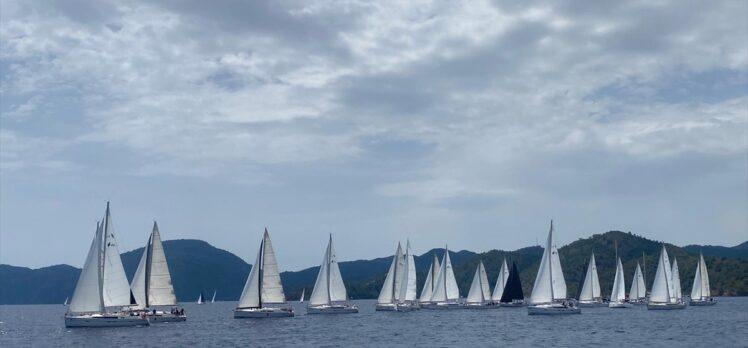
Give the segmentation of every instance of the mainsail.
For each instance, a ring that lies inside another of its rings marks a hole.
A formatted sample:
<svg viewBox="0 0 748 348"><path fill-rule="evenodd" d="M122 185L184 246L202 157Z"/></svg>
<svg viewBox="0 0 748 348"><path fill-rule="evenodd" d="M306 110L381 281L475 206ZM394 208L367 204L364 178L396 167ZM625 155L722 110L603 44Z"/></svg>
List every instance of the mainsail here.
<svg viewBox="0 0 748 348"><path fill-rule="evenodd" d="M497 279L491 298L492 301L496 302L500 301L504 291L505 286L509 276L509 270L506 262L506 258L504 258Z"/></svg>
<svg viewBox="0 0 748 348"><path fill-rule="evenodd" d="M436 282L434 291L430 302L453 302L459 300L459 291L450 258L448 248L445 246L445 252L438 277Z"/></svg>
<svg viewBox="0 0 748 348"><path fill-rule="evenodd" d="M398 302L401 303L416 302L416 293L417 289L415 263L414 256L412 253L409 241L407 241L406 248L406 252L404 258L404 264L402 276L400 291L398 298Z"/></svg>
<svg viewBox="0 0 748 348"><path fill-rule="evenodd" d="M620 303L625 302L626 297L625 294L625 282L622 263L620 258L617 258L617 262L616 271L615 275L614 282L610 299L611 303L616 302Z"/></svg>
<svg viewBox="0 0 748 348"><path fill-rule="evenodd" d="M514 301L520 301L524 300L524 296L518 270L515 262L513 262L511 270L504 290L501 298L499 302L506 303L510 303Z"/></svg>
<svg viewBox="0 0 748 348"><path fill-rule="evenodd" d="M118 307L129 306L131 303L131 293L129 284L123 267L114 232L109 206L109 202L107 202L107 206L103 222L102 223L104 242L103 241L104 253L103 276L103 295L105 307Z"/></svg>
<svg viewBox="0 0 748 348"><path fill-rule="evenodd" d="M637 262L635 273L633 278L629 294L629 299L634 300L646 298L646 289L642 272L639 263Z"/></svg>
<svg viewBox="0 0 748 348"><path fill-rule="evenodd" d="M547 240L546 245L535 281L530 301L533 304L544 304L551 303L555 300L566 299L566 285L561 266L557 248L553 242L553 223L552 220Z"/></svg>
<svg viewBox="0 0 748 348"><path fill-rule="evenodd" d="M600 284L597 271L594 253L592 253L589 261L584 283L580 292L579 297L579 301L595 301L601 299L601 293Z"/></svg>
<svg viewBox="0 0 748 348"><path fill-rule="evenodd" d="M680 279L679 274L679 270L677 262L677 260L674 256L673 260L672 271L672 282L674 290L674 297L676 302L678 302L682 300L682 291Z"/></svg>
<svg viewBox="0 0 748 348"><path fill-rule="evenodd" d="M711 297L709 280L708 273L704 259L702 254L700 254L699 262L696 268L691 295L691 300L706 300Z"/></svg>
<svg viewBox="0 0 748 348"><path fill-rule="evenodd" d="M132 281L131 288L139 308L147 308L151 306L159 306L176 305L177 303L168 266L160 236L160 233L156 222L154 222L153 229L145 248L139 264Z"/></svg>
<svg viewBox="0 0 748 348"><path fill-rule="evenodd" d="M401 276L402 278L402 269L404 265L404 257L402 253L402 249L400 243L398 243L397 249L381 290L377 302L379 304L392 304L397 302L399 295Z"/></svg>
<svg viewBox="0 0 748 348"><path fill-rule="evenodd" d="M671 268L667 252L663 244L654 280L649 299L649 303L676 303L672 281Z"/></svg>
<svg viewBox="0 0 748 348"><path fill-rule="evenodd" d="M332 236L330 235L329 240L312 294L308 304L315 306L324 305L328 305L334 302L347 301L347 296L346 289L340 272L332 242Z"/></svg>
<svg viewBox="0 0 748 348"><path fill-rule="evenodd" d="M238 304L238 308L261 308L265 304L280 304L285 303L285 297L281 283L277 262L270 238L266 228L264 234L254 265L251 270Z"/></svg>
<svg viewBox="0 0 748 348"><path fill-rule="evenodd" d="M433 254L433 259L428 271L427 276L422 289L420 299L420 303L429 303L433 294L433 290L438 277L438 273L441 267L437 256L435 251Z"/></svg>
<svg viewBox="0 0 748 348"><path fill-rule="evenodd" d="M481 259L478 265L475 272L471 286L466 299L466 302L472 304L482 304L490 299L490 293L486 271L483 263Z"/></svg>

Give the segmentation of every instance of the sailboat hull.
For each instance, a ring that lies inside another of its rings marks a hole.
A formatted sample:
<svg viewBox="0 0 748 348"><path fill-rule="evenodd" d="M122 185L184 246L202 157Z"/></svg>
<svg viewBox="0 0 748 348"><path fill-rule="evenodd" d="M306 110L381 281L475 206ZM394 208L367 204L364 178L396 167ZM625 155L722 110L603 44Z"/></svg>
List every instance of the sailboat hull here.
<svg viewBox="0 0 748 348"><path fill-rule="evenodd" d="M147 315L148 320L152 323L180 322L186 321L186 315L179 315L168 313L162 312L158 312L154 314L150 311Z"/></svg>
<svg viewBox="0 0 748 348"><path fill-rule="evenodd" d="M578 303L578 307L583 308L590 308L603 307L607 307L608 305L609 304L601 301L593 301L583 302L579 301Z"/></svg>
<svg viewBox="0 0 748 348"><path fill-rule="evenodd" d="M395 304L378 304L380 303L376 304L375 309L377 311L395 311Z"/></svg>
<svg viewBox="0 0 748 348"><path fill-rule="evenodd" d="M577 314L581 314L581 308L574 306L566 306L562 304L554 304L547 305L531 305L527 307L529 315L554 315Z"/></svg>
<svg viewBox="0 0 748 348"><path fill-rule="evenodd" d="M420 306L416 303L406 303L402 304L398 304L395 308L395 311L400 312L409 312L413 311L420 310Z"/></svg>
<svg viewBox="0 0 748 348"><path fill-rule="evenodd" d="M711 298L707 300L692 300L689 302L689 306L711 306L716 305L717 301L715 299Z"/></svg>
<svg viewBox="0 0 748 348"><path fill-rule="evenodd" d="M500 307L515 308L526 307L527 305L527 303L523 301L514 301L512 302L500 302L499 305Z"/></svg>
<svg viewBox="0 0 748 348"><path fill-rule="evenodd" d="M292 309L288 308L251 308L247 309L238 309L234 310L234 319L251 318L272 318L289 317L293 317L294 313Z"/></svg>
<svg viewBox="0 0 748 348"><path fill-rule="evenodd" d="M130 316L108 315L101 315L96 314L92 315L83 315L65 316L65 327L121 327L144 326L148 326L149 322L148 319L142 316Z"/></svg>
<svg viewBox="0 0 748 348"><path fill-rule="evenodd" d="M442 310L464 309L466 307L463 304L454 302L444 302L440 303L433 303L424 305L421 307L425 309Z"/></svg>
<svg viewBox="0 0 748 348"><path fill-rule="evenodd" d="M627 303L610 302L608 305L609 308L617 308L615 309L622 308L631 308L632 306L631 304Z"/></svg>
<svg viewBox="0 0 748 348"><path fill-rule="evenodd" d="M469 303L465 303L465 308L470 309L494 309L499 308L499 305L498 305L494 303L477 303L473 304Z"/></svg>
<svg viewBox="0 0 748 348"><path fill-rule="evenodd" d="M307 314L339 314L358 313L359 311L356 305L322 305L320 306L309 306L307 309Z"/></svg>
<svg viewBox="0 0 748 348"><path fill-rule="evenodd" d="M687 305L686 303L682 302L680 303L676 303L672 304L668 303L648 303L647 305L647 309L650 310L674 310L685 309Z"/></svg>

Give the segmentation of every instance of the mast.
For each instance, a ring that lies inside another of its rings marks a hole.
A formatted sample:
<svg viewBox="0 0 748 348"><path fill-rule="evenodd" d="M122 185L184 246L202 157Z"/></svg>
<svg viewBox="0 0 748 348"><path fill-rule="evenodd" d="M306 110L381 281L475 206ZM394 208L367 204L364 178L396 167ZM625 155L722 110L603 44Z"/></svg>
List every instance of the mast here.
<svg viewBox="0 0 748 348"><path fill-rule="evenodd" d="M147 308L149 307L149 296L151 267L152 255L153 231L148 240L146 247L146 257L145 280L144 286L145 290L145 302L144 307ZM156 223L154 220L154 229L157 229Z"/></svg>
<svg viewBox="0 0 748 348"><path fill-rule="evenodd" d="M646 261L645 252L642 252L643 260L643 265L642 276L646 289ZM646 293L645 292L644 297L646 297Z"/></svg>
<svg viewBox="0 0 748 348"><path fill-rule="evenodd" d="M264 259L265 247L265 236L267 236L267 228L265 228L265 232L261 243L260 254L260 259L258 271L259 278L258 279L258 308L262 308L262 294L263 272Z"/></svg>
<svg viewBox="0 0 748 348"><path fill-rule="evenodd" d="M326 261L327 265L326 270L327 290L328 304L332 304L332 300L330 290L331 281L330 278L330 270L332 246L332 237L330 233L327 253L327 259Z"/></svg>
<svg viewBox="0 0 748 348"><path fill-rule="evenodd" d="M103 271L105 256L104 251L105 251L103 239L103 226L97 221L97 235L99 245L97 247L97 254L98 262L97 269L98 277L100 308L101 312L106 311L104 302L103 285ZM109 206L109 202L107 202L107 211Z"/></svg>
<svg viewBox="0 0 748 348"><path fill-rule="evenodd" d="M395 288L397 283L397 272L399 260L399 256L396 252L395 259L396 257L396 261L394 264L394 270L393 274L394 278L393 279L391 292L392 296L392 303L396 303L397 301L396 302L397 299L395 294L396 290ZM399 285L402 286L402 285L403 284Z"/></svg>
<svg viewBox="0 0 748 348"><path fill-rule="evenodd" d="M551 262L552 254L552 240L553 224L553 220L551 220L548 242L547 248L549 249L548 252L549 257L548 258L548 263L550 279L551 301L552 304L555 298L553 291L553 285L552 260Z"/></svg>

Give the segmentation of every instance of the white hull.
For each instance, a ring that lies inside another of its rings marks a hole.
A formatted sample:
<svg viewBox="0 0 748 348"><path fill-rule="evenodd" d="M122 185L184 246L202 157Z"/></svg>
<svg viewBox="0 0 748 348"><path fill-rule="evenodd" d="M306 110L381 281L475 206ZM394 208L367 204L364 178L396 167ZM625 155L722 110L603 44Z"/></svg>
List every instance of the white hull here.
<svg viewBox="0 0 748 348"><path fill-rule="evenodd" d="M148 320L152 323L178 322L182 322L186 321L186 315L178 315L167 313L158 313L154 315L152 313L147 315Z"/></svg>
<svg viewBox="0 0 748 348"><path fill-rule="evenodd" d="M100 315L96 314L92 315L65 315L65 327L120 327L143 326L149 326L149 321L145 317L139 316Z"/></svg>
<svg viewBox="0 0 748 348"><path fill-rule="evenodd" d="M499 305L501 307L514 308L518 308L528 306L526 305L528 304L523 301L519 302L512 302L508 303L500 302Z"/></svg>
<svg viewBox="0 0 748 348"><path fill-rule="evenodd" d="M689 306L709 306L716 305L717 302L716 299L711 298L707 300L692 300L689 302Z"/></svg>
<svg viewBox="0 0 748 348"><path fill-rule="evenodd" d="M631 304L623 302L623 303L614 302L610 302L608 306L610 308L631 308L632 306Z"/></svg>
<svg viewBox="0 0 748 348"><path fill-rule="evenodd" d="M627 303L634 305L645 305L647 304L647 300L645 299L641 299L637 300L631 300Z"/></svg>
<svg viewBox="0 0 748 348"><path fill-rule="evenodd" d="M474 304L468 303L463 306L468 309L492 309L499 308L499 305L494 303L478 303Z"/></svg>
<svg viewBox="0 0 748 348"><path fill-rule="evenodd" d="M665 303L648 303L647 305L647 309L650 310L672 310L685 309L687 305L683 302L673 304Z"/></svg>
<svg viewBox="0 0 748 348"><path fill-rule="evenodd" d="M583 302L579 301L580 302L577 302L578 307L583 308L590 308L603 307L607 307L608 305L609 304L601 301L592 301L586 302L588 301Z"/></svg>
<svg viewBox="0 0 748 348"><path fill-rule="evenodd" d="M460 303L434 303L430 304L426 304L421 307L425 309L442 310L462 309L466 306Z"/></svg>
<svg viewBox="0 0 748 348"><path fill-rule="evenodd" d="M335 314L356 313L360 312L359 311L356 305L322 305L320 306L309 306L307 309L307 314Z"/></svg>
<svg viewBox="0 0 748 348"><path fill-rule="evenodd" d="M413 311L420 310L420 306L417 304L405 303L407 304L399 304L395 307L395 311L400 312L409 312Z"/></svg>
<svg viewBox="0 0 748 348"><path fill-rule="evenodd" d="M252 308L248 309L234 309L234 319L245 318L268 318L289 317L293 317L294 313L292 309L288 308Z"/></svg>
<svg viewBox="0 0 748 348"><path fill-rule="evenodd" d="M376 304L375 310L378 311L395 311L395 305L393 304Z"/></svg>
<svg viewBox="0 0 748 348"><path fill-rule="evenodd" d="M580 314L582 310L578 307L574 306L569 306L558 303L553 304L537 305L528 305L528 315L555 315L576 314Z"/></svg>

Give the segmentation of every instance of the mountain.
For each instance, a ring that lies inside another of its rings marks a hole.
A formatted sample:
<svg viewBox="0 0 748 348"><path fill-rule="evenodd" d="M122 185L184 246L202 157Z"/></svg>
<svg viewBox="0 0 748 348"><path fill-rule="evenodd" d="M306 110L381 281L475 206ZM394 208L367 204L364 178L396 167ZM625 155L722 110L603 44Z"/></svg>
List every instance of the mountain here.
<svg viewBox="0 0 748 348"><path fill-rule="evenodd" d="M251 266L235 255L199 240L171 240L163 242L178 301L195 301L201 290L207 298L217 289L217 300L236 301L240 295ZM650 289L662 242L647 239L630 233L611 231L575 241L559 249L569 296L576 294L584 263L588 260L591 252L595 252L603 295L609 295L614 273L615 245L623 261L626 280L629 285L637 262L646 259L645 274L648 288ZM0 304L62 303L73 292L80 270L69 265L58 265L37 269L0 265ZM492 289L502 260L505 256L508 263L517 262L525 296L529 297L543 250L539 245L511 251L493 250L482 253L463 251L450 253L461 294L466 295L476 266L481 259L485 263ZM393 256L369 260L344 261L339 264L351 298L377 298ZM705 252L712 288L716 295L748 295L748 257L710 256ZM320 267L316 266L299 271L281 273L287 299L297 300L303 287L310 294ZM699 250L665 244L670 256L678 259L684 293L689 294ZM415 258L419 292L434 253L441 259L444 249L433 249ZM127 276L131 278L142 255L143 247L121 254ZM743 250L748 244L744 243L730 249Z"/></svg>
<svg viewBox="0 0 748 348"><path fill-rule="evenodd" d="M683 248L687 250L692 253L697 253L702 252L706 256L715 256L729 258L748 258L748 241L733 247L716 246L708 245L688 245Z"/></svg>

